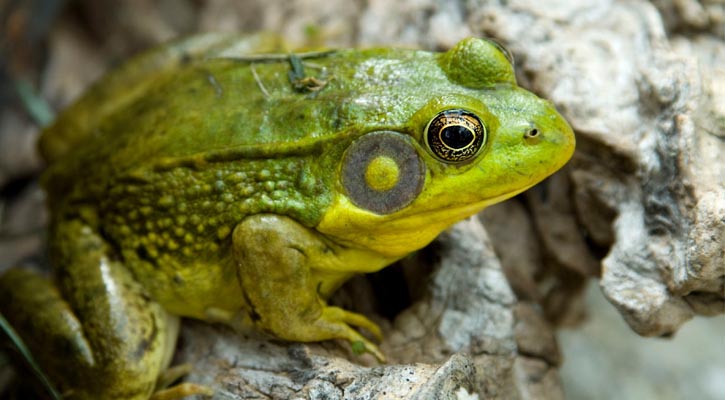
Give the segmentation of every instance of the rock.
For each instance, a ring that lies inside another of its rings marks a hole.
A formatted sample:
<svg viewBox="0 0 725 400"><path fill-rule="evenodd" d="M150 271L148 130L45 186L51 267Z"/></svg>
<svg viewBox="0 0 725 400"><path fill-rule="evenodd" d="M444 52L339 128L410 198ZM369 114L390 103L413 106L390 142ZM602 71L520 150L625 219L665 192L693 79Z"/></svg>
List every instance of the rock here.
<svg viewBox="0 0 725 400"><path fill-rule="evenodd" d="M668 32L710 32L715 36L721 38L725 38L725 4L719 0L653 0L652 3L660 12L667 28Z"/></svg>
<svg viewBox="0 0 725 400"><path fill-rule="evenodd" d="M41 161L35 149L35 143L37 139L37 127L17 112L10 109L6 109L0 112L0 188L16 180L26 178L38 173L41 168Z"/></svg>
<svg viewBox="0 0 725 400"><path fill-rule="evenodd" d="M557 332L564 359L560 372L567 397L573 399L688 399L721 400L725 391L725 371L722 367L725 356L723 337L725 330L725 318L713 318L697 317L689 322L673 337L661 338L641 337L632 333L628 326L618 313L604 297L599 287L592 285L587 291L586 302L589 318L576 329L562 329Z"/></svg>
<svg viewBox="0 0 725 400"><path fill-rule="evenodd" d="M546 295L546 289L539 286L540 278L545 269L540 240L535 229L530 212L519 197L511 200L491 206L483 211L479 216L489 234L492 244L499 259L506 277L519 300L541 303Z"/></svg>
<svg viewBox="0 0 725 400"><path fill-rule="evenodd" d="M5 201L2 218L2 231L3 237L0 241L0 253L2 257L0 261L0 275L7 269L21 264L33 258L37 259L41 258L48 218L48 213L45 207L45 196L37 184L30 184L18 193L15 198Z"/></svg>

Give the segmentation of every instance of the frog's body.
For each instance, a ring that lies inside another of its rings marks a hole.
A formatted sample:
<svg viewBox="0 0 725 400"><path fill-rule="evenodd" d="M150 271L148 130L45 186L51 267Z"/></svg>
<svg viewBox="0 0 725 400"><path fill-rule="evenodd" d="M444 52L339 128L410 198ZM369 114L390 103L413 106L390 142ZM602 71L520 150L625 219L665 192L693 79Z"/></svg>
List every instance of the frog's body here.
<svg viewBox="0 0 725 400"><path fill-rule="evenodd" d="M550 104L517 87L510 62L499 47L480 39L467 39L447 53L387 49L334 51L283 56L275 54L244 56L239 49L256 40L209 36L191 39L146 55L100 82L45 133L40 146L51 165L43 178L53 217L50 241L51 257L58 272L59 293L52 299L54 311L41 314L37 292L51 283L22 271L8 272L0 284L11 307L2 310L22 328L41 317L45 335L61 335L73 344L72 360L84 366L70 375L53 361L54 354L41 357L61 387L72 388L79 397L148 397L154 386L146 375L155 377L168 361L175 337L175 315L239 325L252 325L287 340L313 341L340 338L362 343L367 350L382 358L376 347L350 326L363 327L379 338L379 329L364 317L325 304L325 299L354 273L375 271L426 245L443 229L491 204L523 191L561 167L572 154L574 142L570 128ZM33 337L26 339L37 354L63 345L35 343ZM98 386L86 382L99 376L107 378ZM271 50L276 45L256 44L258 50Z"/></svg>

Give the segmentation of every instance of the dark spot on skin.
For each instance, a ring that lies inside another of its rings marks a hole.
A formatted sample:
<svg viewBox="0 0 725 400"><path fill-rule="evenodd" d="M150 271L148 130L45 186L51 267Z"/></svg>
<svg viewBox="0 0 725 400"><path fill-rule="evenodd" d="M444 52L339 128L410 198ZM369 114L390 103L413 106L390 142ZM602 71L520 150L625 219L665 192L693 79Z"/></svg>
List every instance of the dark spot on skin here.
<svg viewBox="0 0 725 400"><path fill-rule="evenodd" d="M151 344L155 341L158 335L158 328L156 320L157 319L152 317L151 320L152 324L150 333L139 342L136 348L131 355L133 359L138 360L142 358Z"/></svg>
<svg viewBox="0 0 725 400"><path fill-rule="evenodd" d="M131 355L132 359L138 360L143 357L150 343L146 338L144 338L138 343L137 347Z"/></svg>
<svg viewBox="0 0 725 400"><path fill-rule="evenodd" d="M60 357L71 359L81 359L83 354L82 350L76 342L67 336L58 334L51 336L49 342L51 344L51 348L55 356ZM34 330L30 330L31 332Z"/></svg>
<svg viewBox="0 0 725 400"><path fill-rule="evenodd" d="M150 255L148 251L143 245L140 245L136 247L135 251L138 257L142 260L147 262L151 264L156 268L158 268L158 264L157 264L155 259Z"/></svg>
<svg viewBox="0 0 725 400"><path fill-rule="evenodd" d="M221 86L218 82L213 74L209 73L207 73L207 80L211 85L214 89L216 94L216 97L221 97L223 94L223 90Z"/></svg>
<svg viewBox="0 0 725 400"><path fill-rule="evenodd" d="M325 245L322 251L323 251L324 254L328 254L337 255L336 249L333 247Z"/></svg>
<svg viewBox="0 0 725 400"><path fill-rule="evenodd" d="M151 301L151 299L146 293L142 292L143 293L139 293L139 298L146 304L150 303Z"/></svg>
<svg viewBox="0 0 725 400"><path fill-rule="evenodd" d="M261 316L256 312L254 308L252 308L249 312L248 314L250 318L253 322L257 322L261 320Z"/></svg>
<svg viewBox="0 0 725 400"><path fill-rule="evenodd" d="M178 285L183 285L185 282L183 278L180 275L176 274L175 274L172 279L173 279L173 282Z"/></svg>
<svg viewBox="0 0 725 400"><path fill-rule="evenodd" d="M182 66L185 65L189 64L192 60L192 57L187 53L183 53L180 57L180 63Z"/></svg>
<svg viewBox="0 0 725 400"><path fill-rule="evenodd" d="M337 110L334 111L334 116L330 117L332 127L334 131L338 131L339 130L344 126L344 122L343 121L337 113Z"/></svg>
<svg viewBox="0 0 725 400"><path fill-rule="evenodd" d="M249 307L249 309L248 314L251 320L256 323L257 322L261 320L261 315L257 312L255 307L251 301L251 300L246 292L242 294L245 300L245 301Z"/></svg>

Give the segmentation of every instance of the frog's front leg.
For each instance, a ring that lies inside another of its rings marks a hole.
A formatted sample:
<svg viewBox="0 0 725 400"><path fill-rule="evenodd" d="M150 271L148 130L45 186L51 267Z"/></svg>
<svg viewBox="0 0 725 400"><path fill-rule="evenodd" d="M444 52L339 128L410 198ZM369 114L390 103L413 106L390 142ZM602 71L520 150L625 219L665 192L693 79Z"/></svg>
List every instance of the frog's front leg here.
<svg viewBox="0 0 725 400"><path fill-rule="evenodd" d="M18 332L42 368L60 390L72 399L148 399L154 391L157 377L170 361L178 330L178 318L169 316L159 304L150 299L125 267L109 256L109 247L102 238L81 222L75 220L57 224L52 231L50 253L56 267L57 285L47 279L27 270L11 270L0 278L0 310Z"/></svg>
<svg viewBox="0 0 725 400"><path fill-rule="evenodd" d="M382 361L384 357L376 346L350 326L357 326L367 330L380 340L381 334L379 327L364 316L336 307L328 306L321 296L320 288L324 283L312 271L324 265L334 265L347 260L340 260L316 232L287 217L275 215L256 215L245 218L233 231L233 246L239 279L247 304L249 317L257 327L282 339L302 342L342 339L363 344L366 350Z"/></svg>

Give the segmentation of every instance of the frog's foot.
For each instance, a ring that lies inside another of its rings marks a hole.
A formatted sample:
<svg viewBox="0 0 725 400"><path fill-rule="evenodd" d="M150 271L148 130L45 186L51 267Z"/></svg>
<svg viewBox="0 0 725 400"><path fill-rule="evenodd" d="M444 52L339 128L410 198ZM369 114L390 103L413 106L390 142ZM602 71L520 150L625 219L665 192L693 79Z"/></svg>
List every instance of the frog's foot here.
<svg viewBox="0 0 725 400"><path fill-rule="evenodd" d="M188 396L194 395L213 396L214 390L208 386L191 383L182 383L175 385L172 384L190 373L193 368L192 364L188 363L184 363L169 368L163 372L158 378L155 391L150 400L172 400L181 399Z"/></svg>
<svg viewBox="0 0 725 400"><path fill-rule="evenodd" d="M360 314L348 311L338 307L329 306L324 309L323 317L329 320L336 320L341 321L349 325L360 327L368 331L378 341L383 341L383 335L379 326L375 323L371 321L366 317Z"/></svg>
<svg viewBox="0 0 725 400"><path fill-rule="evenodd" d="M202 385L185 382L155 392L150 398L150 400L176 400L195 395L207 396L209 397L214 395L214 391L212 388Z"/></svg>
<svg viewBox="0 0 725 400"><path fill-rule="evenodd" d="M380 328L364 316L336 307L327 306L321 295L321 288L325 283L316 272L319 265L334 266L347 260L338 260L334 251L329 251L326 243L313 231L286 217L274 215L255 215L245 219L235 229L233 235L234 256L238 266L238 275L247 305L246 310L255 326L282 339L305 342L338 339L348 340L356 350L362 344L362 350L372 354L382 362L384 358L378 347L351 326L363 328L379 340L383 338ZM321 274L328 278L336 274L345 277L351 274L340 267L343 272L325 270Z"/></svg>
<svg viewBox="0 0 725 400"><path fill-rule="evenodd" d="M156 379L170 357L169 349L173 349L178 326L178 319L170 316L156 303L152 301L124 267L106 256L107 247L100 238L82 224L69 222L55 228L51 248L53 259L59 262L57 284L29 270L15 269L0 277L0 310L22 339L41 368L62 393L73 393L73 399L147 399L153 392Z"/></svg>
<svg viewBox="0 0 725 400"><path fill-rule="evenodd" d="M193 368L192 364L188 363L184 363L169 368L162 372L157 379L156 387L156 391L161 391L159 390L165 389L173 385L173 383L179 380L190 373Z"/></svg>
<svg viewBox="0 0 725 400"><path fill-rule="evenodd" d="M382 333L378 325L374 323L362 315L348 311L338 307L329 306L324 308L321 316L310 326L305 328L303 336L293 340L309 341L310 339L304 339L308 336L317 337L322 337L333 332L338 333L331 338L340 338L347 339L351 344L356 353L358 346L362 345L362 351L372 354L379 362L385 362L385 357L375 344L371 342L357 331L351 328L350 325L363 328L370 332L380 342L383 338ZM312 339L313 340L324 340L322 339Z"/></svg>

